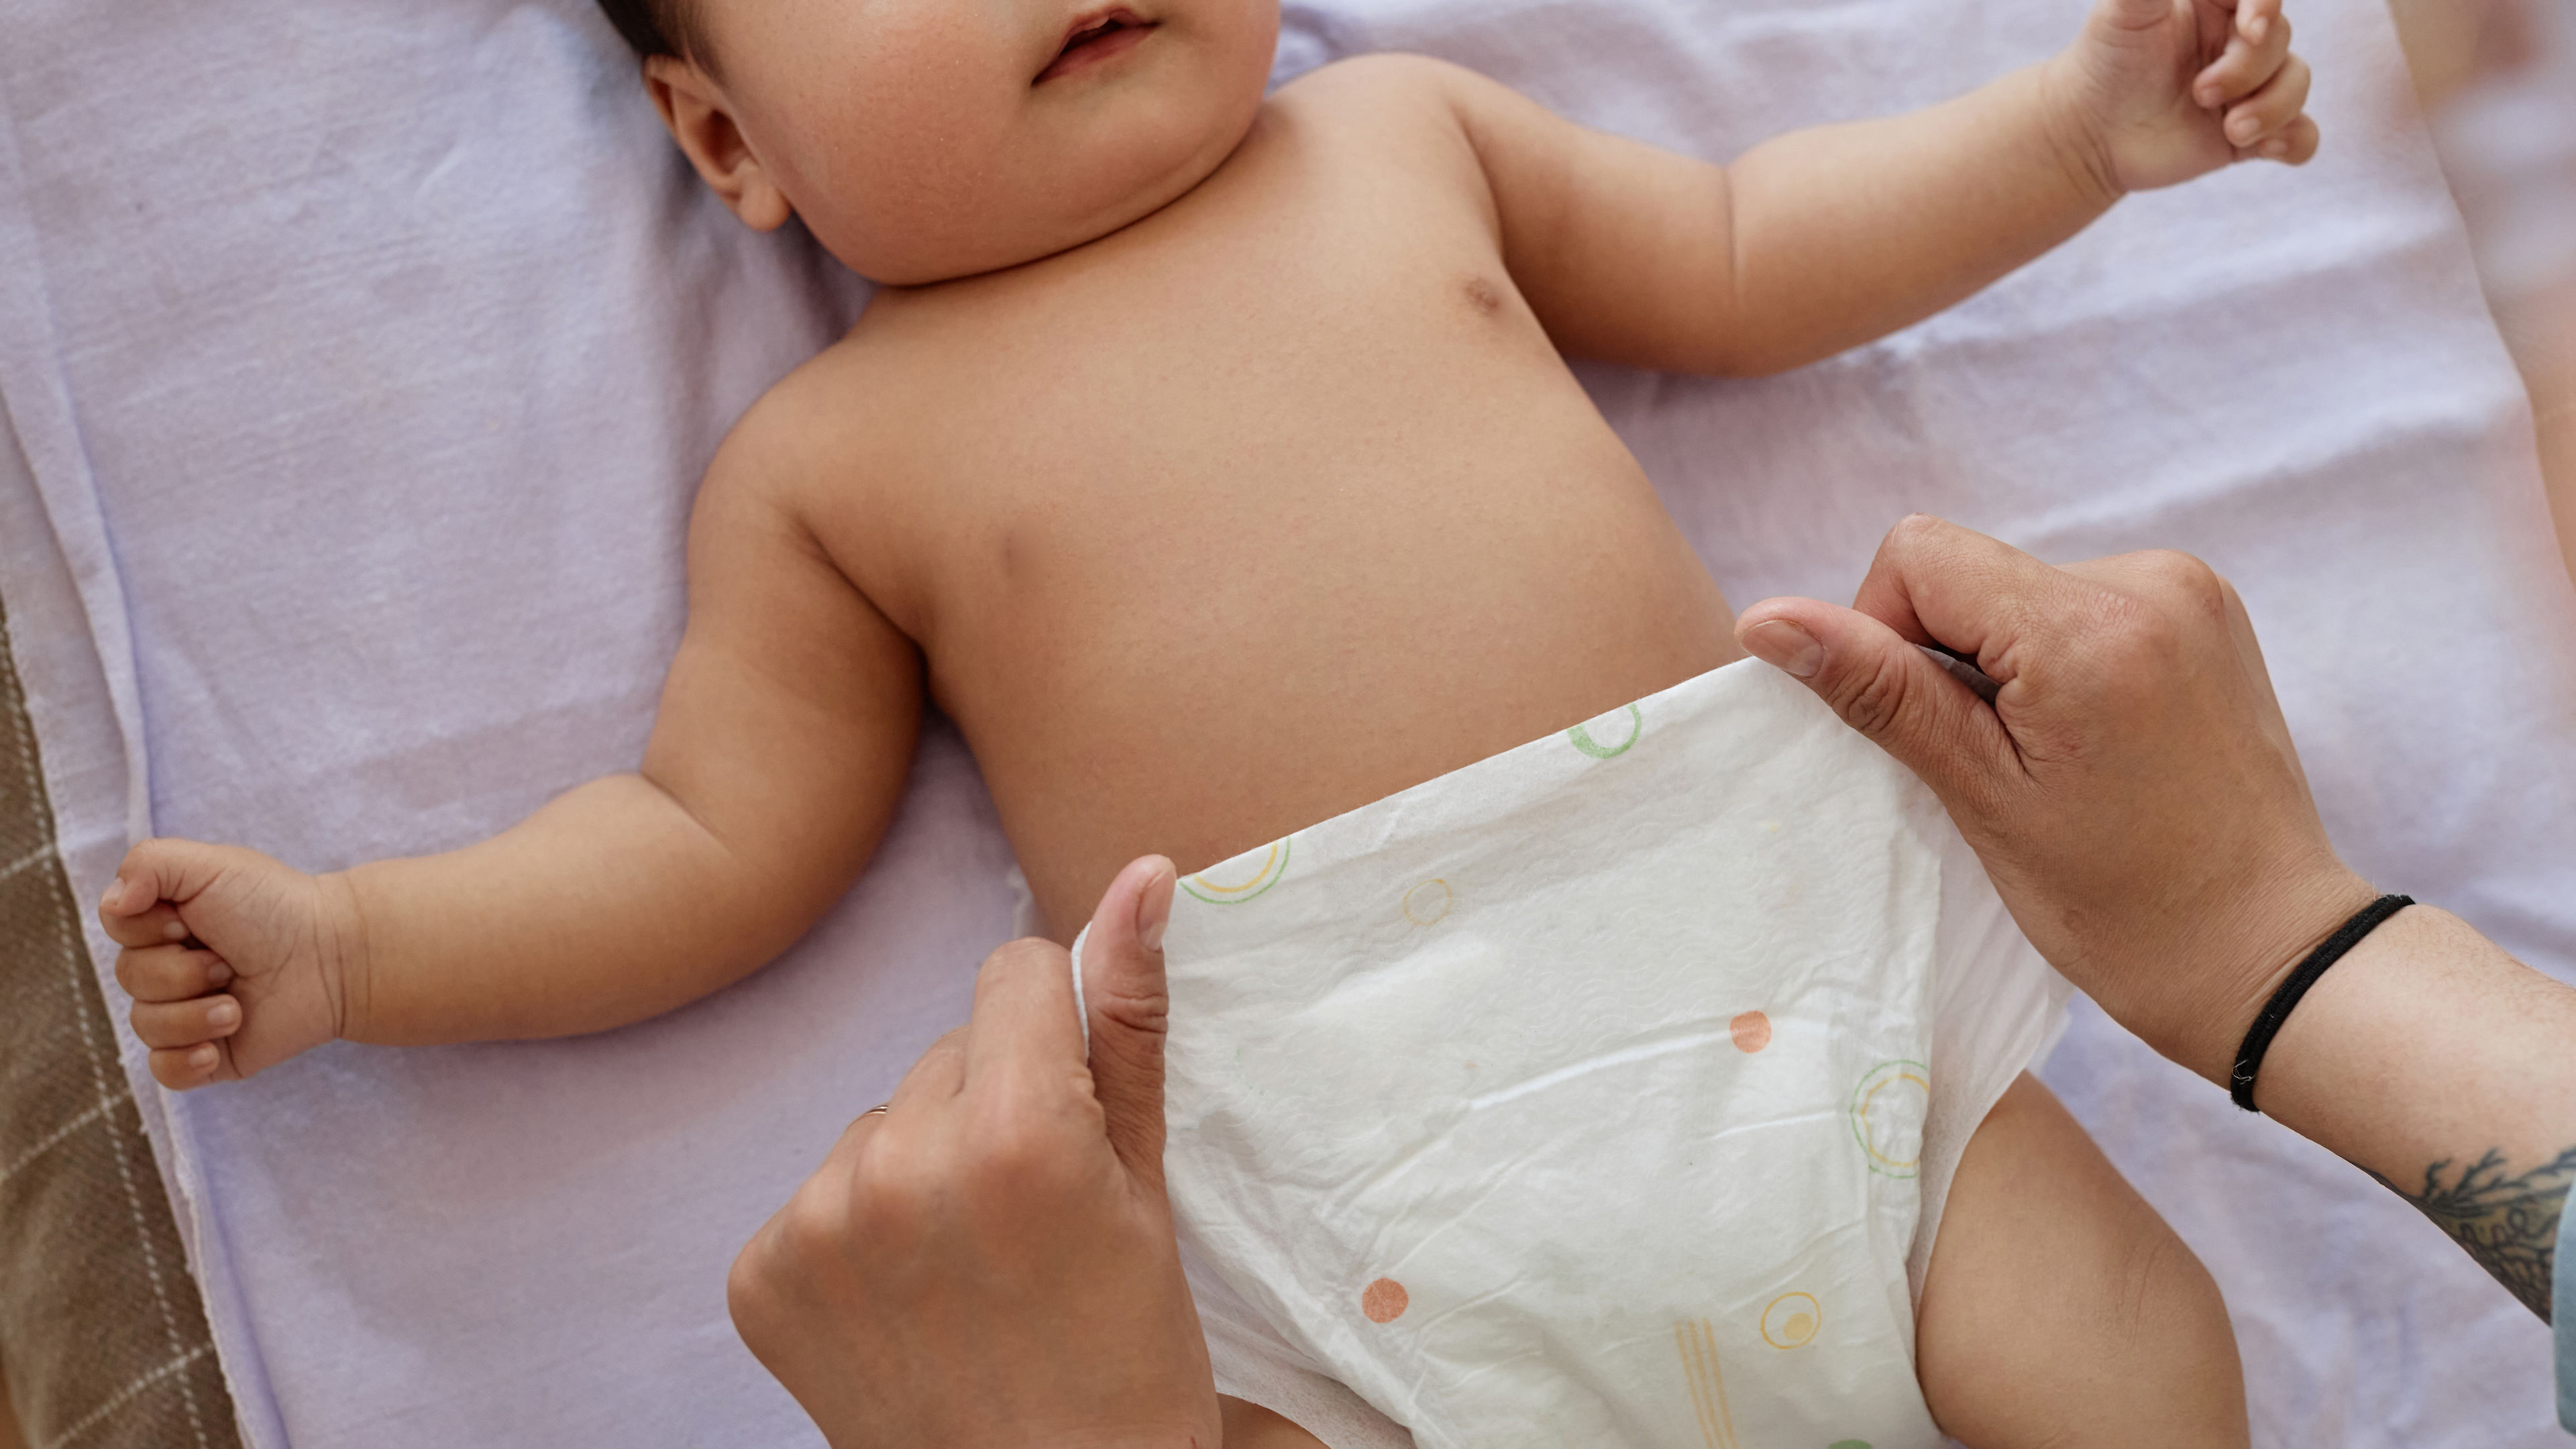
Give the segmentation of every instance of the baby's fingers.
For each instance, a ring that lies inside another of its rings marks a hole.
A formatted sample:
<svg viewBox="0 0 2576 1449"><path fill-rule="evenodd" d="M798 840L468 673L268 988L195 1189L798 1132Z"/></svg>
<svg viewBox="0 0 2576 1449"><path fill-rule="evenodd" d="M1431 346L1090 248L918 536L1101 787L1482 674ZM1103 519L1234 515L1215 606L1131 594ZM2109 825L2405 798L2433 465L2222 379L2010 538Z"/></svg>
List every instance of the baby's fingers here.
<svg viewBox="0 0 2576 1449"><path fill-rule="evenodd" d="M2241 0L2235 7L2232 26L2234 33L2250 43L2261 43L2270 38L2270 31L2274 26L2287 23L2282 19L2283 0Z"/></svg>
<svg viewBox="0 0 2576 1449"><path fill-rule="evenodd" d="M2275 161L2290 165L2303 165L2315 156L2320 144L2320 131L2313 119L2302 115L2280 131L2251 148L2239 148L2238 159L2258 159Z"/></svg>
<svg viewBox="0 0 2576 1449"><path fill-rule="evenodd" d="M215 995L177 1002L137 1002L129 1016L137 1038L155 1051L193 1048L237 1033L243 1020L240 1002L230 995Z"/></svg>
<svg viewBox="0 0 2576 1449"><path fill-rule="evenodd" d="M156 1081L175 1092L209 1084L224 1075L225 1051L219 1044L207 1043L188 1048L152 1051L148 1057L149 1068Z"/></svg>
<svg viewBox="0 0 2576 1449"><path fill-rule="evenodd" d="M2267 159L2288 159L2290 130L2303 119L2302 113L2310 91L2311 73L2307 63L2294 55L2273 80L2251 97L2229 110L2224 122L2225 136L2240 157L2261 156ZM2308 128L2313 143L2313 125Z"/></svg>
<svg viewBox="0 0 2576 1449"><path fill-rule="evenodd" d="M2221 56L2200 72L2193 82L2193 97L2204 109L2215 110L2250 95L2272 80L2291 59L2291 26L2287 18L2277 14L2277 3L2268 15L2257 11L2252 0L2238 11L2238 21ZM2248 33L2248 26L2259 26L2259 37Z"/></svg>
<svg viewBox="0 0 2576 1449"><path fill-rule="evenodd" d="M180 919L175 907L167 902L158 902L133 915L116 915L103 904L100 911L101 922L109 937L122 947L137 949L161 946L186 939L190 933Z"/></svg>
<svg viewBox="0 0 2576 1449"><path fill-rule="evenodd" d="M223 873L226 860L252 854L232 848L212 846L184 839L154 838L139 843L128 851L99 904L103 919L140 916L160 907L155 903L184 903L193 899Z"/></svg>
<svg viewBox="0 0 2576 1449"><path fill-rule="evenodd" d="M204 996L229 984L234 974L230 966L210 951L189 949L176 944L121 951L115 966L116 982L131 996L142 1002L173 1002Z"/></svg>

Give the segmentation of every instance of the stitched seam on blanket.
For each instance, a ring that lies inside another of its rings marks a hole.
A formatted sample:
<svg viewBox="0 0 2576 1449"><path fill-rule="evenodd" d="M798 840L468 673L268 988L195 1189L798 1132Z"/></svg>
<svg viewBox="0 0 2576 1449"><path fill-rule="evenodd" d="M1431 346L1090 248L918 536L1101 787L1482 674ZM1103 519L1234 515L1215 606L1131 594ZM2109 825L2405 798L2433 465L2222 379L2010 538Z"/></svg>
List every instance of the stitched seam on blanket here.
<svg viewBox="0 0 2576 1449"><path fill-rule="evenodd" d="M120 1091L113 1100L90 1107L26 1149L8 1163L0 1166L0 1184L4 1184L44 1154L93 1122L109 1119L114 1108L131 1101L131 1093Z"/></svg>
<svg viewBox="0 0 2576 1449"><path fill-rule="evenodd" d="M174 1375L181 1375L180 1382L184 1393L187 1380L182 1371L213 1351L211 1343L200 1345L140 1376L126 1385L81 1419L42 1445L38 1449L63 1449L96 1427L152 1386Z"/></svg>

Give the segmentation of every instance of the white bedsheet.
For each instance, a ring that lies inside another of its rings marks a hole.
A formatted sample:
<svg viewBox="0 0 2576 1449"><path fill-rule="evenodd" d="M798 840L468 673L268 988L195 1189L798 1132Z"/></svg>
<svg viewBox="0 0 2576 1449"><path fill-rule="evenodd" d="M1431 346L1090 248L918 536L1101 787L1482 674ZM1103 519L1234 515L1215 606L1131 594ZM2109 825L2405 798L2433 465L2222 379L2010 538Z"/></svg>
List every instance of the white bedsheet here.
<svg viewBox="0 0 2576 1449"><path fill-rule="evenodd" d="M0 47L0 403L0 582L76 887L99 891L132 829L242 840L314 869L475 839L578 780L633 763L680 616L680 531L693 478L739 406L832 334L864 294L797 238L742 233L683 174L605 26L580 2L17 0ZM1586 374L1732 597L1847 595L1888 523L1921 507L2063 558L2160 543L2207 555L2246 593L2338 844L2381 882L2457 908L2533 962L2576 977L2576 606L2550 552L2520 389L2481 307L2458 224L2419 126L2387 118L2395 45L2376 8L2309 5L2297 14L2331 148L2306 174L2250 169L2145 199L1969 306L1852 356L1761 384ZM406 1051L330 1047L240 1088L164 1098L125 1043L253 1445L805 1444L815 1437L730 1333L720 1285L733 1248L935 1033L964 1016L971 966L1007 929L1006 852L964 750L935 731L885 855L834 916L776 967L670 1019L579 1042ZM2514 1446L2550 1443L2546 1334L2405 1206L2083 1014L2050 1076L2220 1277L2244 1339L2260 1444ZM1588 121L1717 156L1791 125L1931 102L2049 50L2076 24L2079 1L1338 0L1291 5L1282 74L1358 49L1413 47L1464 60Z"/></svg>

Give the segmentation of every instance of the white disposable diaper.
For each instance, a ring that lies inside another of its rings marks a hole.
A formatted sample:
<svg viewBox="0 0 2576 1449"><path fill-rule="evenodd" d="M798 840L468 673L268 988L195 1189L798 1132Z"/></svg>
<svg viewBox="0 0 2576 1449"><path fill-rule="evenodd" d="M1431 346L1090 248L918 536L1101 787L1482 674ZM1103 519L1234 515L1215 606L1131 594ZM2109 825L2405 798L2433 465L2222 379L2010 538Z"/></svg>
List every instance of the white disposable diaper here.
<svg viewBox="0 0 2576 1449"><path fill-rule="evenodd" d="M1168 1174L1176 1216L1225 1372L1248 1335L1352 1388L1426 1445L1937 1446L1912 1370L1912 1299L1930 1236L1924 1178L1937 1196L1974 1121L2052 1035L2066 989L2020 938L1930 792L1776 671L1746 661L1313 827L1183 880L1165 945L1172 985ZM1935 1036L1935 955L1975 984L1943 984L1978 1020ZM1238 1363L1229 1392L1265 1376ZM1307 1423L1337 1445L1368 1438Z"/></svg>

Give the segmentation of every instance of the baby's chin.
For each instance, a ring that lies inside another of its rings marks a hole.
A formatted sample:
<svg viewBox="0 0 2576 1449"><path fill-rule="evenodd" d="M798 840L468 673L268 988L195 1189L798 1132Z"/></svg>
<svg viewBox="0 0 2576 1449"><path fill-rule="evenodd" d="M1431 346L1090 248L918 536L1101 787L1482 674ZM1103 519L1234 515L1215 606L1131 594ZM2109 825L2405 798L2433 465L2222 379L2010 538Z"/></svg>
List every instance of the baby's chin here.
<svg viewBox="0 0 2576 1449"><path fill-rule="evenodd" d="M1192 191L1223 165L1249 130L1250 115L1162 165L1059 195L1022 187L980 206L950 209L926 204L914 218L886 217L835 225L833 219L799 208L809 228L831 254L860 276L884 286L923 286L1001 271L1076 250L1151 217Z"/></svg>

